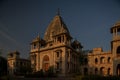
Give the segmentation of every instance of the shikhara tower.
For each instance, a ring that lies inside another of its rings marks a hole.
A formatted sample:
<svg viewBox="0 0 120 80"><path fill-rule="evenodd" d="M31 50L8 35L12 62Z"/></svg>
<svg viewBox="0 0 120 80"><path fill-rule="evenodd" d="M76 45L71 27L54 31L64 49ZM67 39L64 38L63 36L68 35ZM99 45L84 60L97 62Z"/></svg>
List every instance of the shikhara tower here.
<svg viewBox="0 0 120 80"><path fill-rule="evenodd" d="M82 48L81 44L80 42L76 40L72 41L72 38L68 29L61 16L60 15L59 11L57 15L56 15L48 26L44 35L44 39L40 38L39 36L34 39L31 43L30 46L31 44L30 56L31 62L31 66L34 71L40 71L42 68L45 72L46 71L51 67L55 68L54 69L54 72L58 74L58 75L62 75L64 76L78 71L79 69L79 58L80 52Z"/></svg>

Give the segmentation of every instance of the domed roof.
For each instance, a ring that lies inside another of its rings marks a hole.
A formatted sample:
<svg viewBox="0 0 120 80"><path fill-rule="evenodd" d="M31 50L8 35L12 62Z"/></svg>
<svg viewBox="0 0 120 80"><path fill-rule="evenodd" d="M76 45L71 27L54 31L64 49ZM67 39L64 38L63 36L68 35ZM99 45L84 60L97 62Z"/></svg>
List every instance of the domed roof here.
<svg viewBox="0 0 120 80"><path fill-rule="evenodd" d="M61 16L59 14L57 15L56 15L48 26L48 28L47 28L45 33L44 36L44 40L48 41L51 40L52 40L52 36L58 35L62 33L65 33L69 35L69 30L68 30L66 25L63 21Z"/></svg>
<svg viewBox="0 0 120 80"><path fill-rule="evenodd" d="M120 26L120 21L119 21L115 23L114 26Z"/></svg>
<svg viewBox="0 0 120 80"><path fill-rule="evenodd" d="M41 40L40 36L39 35L34 39L33 39L32 43L37 42Z"/></svg>
<svg viewBox="0 0 120 80"><path fill-rule="evenodd" d="M113 29L116 28L119 30L120 30L120 21L119 21L117 22L116 22L110 30L111 30L111 33L113 33Z"/></svg>
<svg viewBox="0 0 120 80"><path fill-rule="evenodd" d="M34 38L30 44L38 43L45 44L45 41L41 38L40 38L39 34L35 39Z"/></svg>
<svg viewBox="0 0 120 80"><path fill-rule="evenodd" d="M71 45L72 45L73 48L74 46L79 45L82 49L83 47L79 41L78 40L74 40Z"/></svg>

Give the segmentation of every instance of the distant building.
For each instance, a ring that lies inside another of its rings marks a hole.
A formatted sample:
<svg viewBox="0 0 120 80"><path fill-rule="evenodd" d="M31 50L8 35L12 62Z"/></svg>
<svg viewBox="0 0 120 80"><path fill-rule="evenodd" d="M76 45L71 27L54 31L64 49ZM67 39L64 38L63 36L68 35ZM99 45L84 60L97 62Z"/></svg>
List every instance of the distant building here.
<svg viewBox="0 0 120 80"><path fill-rule="evenodd" d="M14 52L9 53L7 57L8 67L8 73L12 75L23 74L24 74L30 71L31 67L30 69L31 63L30 65L30 60L26 59L20 58L20 53L16 51ZM29 70L28 71L28 69L29 69Z"/></svg>
<svg viewBox="0 0 120 80"><path fill-rule="evenodd" d="M81 65L81 73L85 75L91 75L89 74L98 75L102 75L106 76L111 75L119 75L120 77L120 22L116 23L111 29L111 33L113 34L113 38L111 42L111 51L105 52L101 49L103 48L95 48L90 52L87 53L89 54L83 54L84 56L84 63L85 64Z"/></svg>
<svg viewBox="0 0 120 80"><path fill-rule="evenodd" d="M54 68L54 72L59 75L61 76L65 76L69 74L76 73L79 69L79 56L82 49L82 46L80 42L76 40L72 41L72 38L66 25L63 21L63 20L59 13L53 18L53 19L47 28L45 33L44 35L44 39L40 38L39 36L34 39L33 40L30 45L31 45L30 56L31 61L31 65L32 69L36 72L36 71L40 71L42 69L43 71L47 71L50 67L52 67Z"/></svg>

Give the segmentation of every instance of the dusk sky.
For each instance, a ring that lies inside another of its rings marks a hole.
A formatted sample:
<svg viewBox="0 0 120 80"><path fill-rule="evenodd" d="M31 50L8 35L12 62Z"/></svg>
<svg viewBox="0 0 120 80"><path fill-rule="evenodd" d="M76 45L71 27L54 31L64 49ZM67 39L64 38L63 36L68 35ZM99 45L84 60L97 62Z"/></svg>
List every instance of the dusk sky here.
<svg viewBox="0 0 120 80"><path fill-rule="evenodd" d="M16 50L20 52L22 57L28 57L30 50L30 44L32 40L40 34L40 37L43 38L47 27L56 14L57 13L57 9L60 8L60 15L61 15L69 30L71 35L72 35L73 39L76 39L80 41L84 48L82 49L86 50L88 49L90 50L96 47L102 47L104 51L109 51L110 49L110 42L112 39L112 34L110 33L110 29L116 22L120 21L120 0L0 0L0 49L2 49L3 55L5 55Z"/></svg>

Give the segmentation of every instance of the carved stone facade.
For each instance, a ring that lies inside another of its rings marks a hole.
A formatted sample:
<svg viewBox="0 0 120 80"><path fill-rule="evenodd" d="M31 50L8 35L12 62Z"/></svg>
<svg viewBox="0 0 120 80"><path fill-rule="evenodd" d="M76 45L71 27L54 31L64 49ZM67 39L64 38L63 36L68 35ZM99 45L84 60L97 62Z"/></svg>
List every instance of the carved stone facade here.
<svg viewBox="0 0 120 80"><path fill-rule="evenodd" d="M101 49L103 48L95 48L87 54L83 54L84 56L84 63L88 63L87 64L81 65L81 73L85 75L93 74L94 75L105 75L103 76L112 75L120 75L120 22L116 23L111 29L111 33L113 34L113 38L111 42L111 51L107 52L105 52Z"/></svg>
<svg viewBox="0 0 120 80"><path fill-rule="evenodd" d="M40 38L39 36L34 39L31 43L30 46L31 44L30 56L31 62L31 66L34 72L35 71L41 71L39 70L43 69L43 71L47 71L50 67L52 67L54 68L54 72L58 74L58 75L65 76L69 74L77 72L79 68L79 58L80 52L82 48L81 43L76 40L72 41L72 38L66 25L63 21L61 16L58 13L53 19L49 25L48 26L44 36L44 39Z"/></svg>

